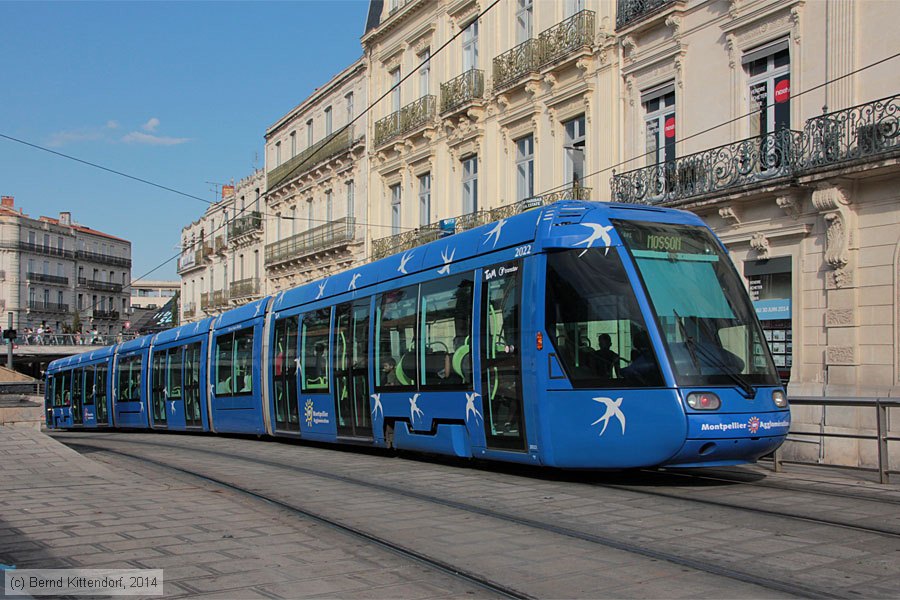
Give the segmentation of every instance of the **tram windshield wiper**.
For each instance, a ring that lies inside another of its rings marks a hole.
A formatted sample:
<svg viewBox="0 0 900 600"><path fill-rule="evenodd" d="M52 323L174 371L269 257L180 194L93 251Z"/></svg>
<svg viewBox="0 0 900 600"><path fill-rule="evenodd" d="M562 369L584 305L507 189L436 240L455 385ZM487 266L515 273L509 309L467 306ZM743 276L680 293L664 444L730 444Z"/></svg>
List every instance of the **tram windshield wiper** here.
<svg viewBox="0 0 900 600"><path fill-rule="evenodd" d="M686 347L696 368L702 375L702 367L697 359L698 354L703 362L718 369L722 374L731 379L747 398L755 397L755 389L749 382L726 361L722 357L719 353L714 352L701 343L697 343L692 337L688 335L682 319L673 308L676 319ZM715 340L715 336L704 319L697 319L710 342Z"/></svg>

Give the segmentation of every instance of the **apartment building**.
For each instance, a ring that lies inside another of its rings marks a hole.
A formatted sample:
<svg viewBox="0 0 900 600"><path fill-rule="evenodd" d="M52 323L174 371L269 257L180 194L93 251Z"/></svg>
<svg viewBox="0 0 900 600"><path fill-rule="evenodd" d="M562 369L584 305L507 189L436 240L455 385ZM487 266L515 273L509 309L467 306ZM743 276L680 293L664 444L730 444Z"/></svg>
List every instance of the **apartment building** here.
<svg viewBox="0 0 900 600"><path fill-rule="evenodd" d="M46 326L57 332L75 329L87 330L95 328L101 333L114 335L124 331L129 311L129 289L131 277L131 245L128 241L74 222L71 213L63 212L56 218L46 217L32 218L16 207L14 197L2 196L0 207L0 310L13 313L15 327L21 330Z"/></svg>
<svg viewBox="0 0 900 600"><path fill-rule="evenodd" d="M230 308L247 303L262 296L265 290L262 266L263 234L262 196L265 189L265 171L259 170L233 185L223 186L221 198L210 206L201 218L182 229L181 240L182 251L178 264L178 273L181 278L180 322L195 321L224 312Z"/></svg>
<svg viewBox="0 0 900 600"><path fill-rule="evenodd" d="M267 191L265 197L266 226L265 267L269 293L293 287L364 261L367 257L365 230L359 223L366 221L368 172L367 139L367 65L362 58L339 73L266 130Z"/></svg>

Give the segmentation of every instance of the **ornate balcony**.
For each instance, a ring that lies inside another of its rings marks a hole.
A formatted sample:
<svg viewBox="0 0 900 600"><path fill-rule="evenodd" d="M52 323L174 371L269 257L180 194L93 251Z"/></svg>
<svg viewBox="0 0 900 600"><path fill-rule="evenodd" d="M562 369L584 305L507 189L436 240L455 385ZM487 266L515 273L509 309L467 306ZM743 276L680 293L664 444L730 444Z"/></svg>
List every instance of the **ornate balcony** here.
<svg viewBox="0 0 900 600"><path fill-rule="evenodd" d="M441 114L447 113L455 110L477 99L484 98L484 72L475 68L470 70L445 83L441 84Z"/></svg>
<svg viewBox="0 0 900 600"><path fill-rule="evenodd" d="M900 149L900 96L893 96L816 117L808 120L804 129L804 142L801 166L806 169L843 163L877 156Z"/></svg>
<svg viewBox="0 0 900 600"><path fill-rule="evenodd" d="M215 254L225 254L227 247L227 243L224 235L222 236L216 236L214 244L215 248Z"/></svg>
<svg viewBox="0 0 900 600"><path fill-rule="evenodd" d="M206 243L202 243L200 247L195 254L195 264L201 264L205 260L211 259L213 252L212 248Z"/></svg>
<svg viewBox="0 0 900 600"><path fill-rule="evenodd" d="M262 229L262 219L260 211L254 211L244 216L234 219L228 226L228 238L234 240L248 234L258 231Z"/></svg>
<svg viewBox="0 0 900 600"><path fill-rule="evenodd" d="M397 137L422 126L434 118L436 106L436 98L432 95L426 95L375 123L374 138L375 146L379 146Z"/></svg>
<svg viewBox="0 0 900 600"><path fill-rule="evenodd" d="M29 310L57 313L69 313L69 304L59 303L45 302L37 300L33 300L28 303Z"/></svg>
<svg viewBox="0 0 900 600"><path fill-rule="evenodd" d="M229 297L225 290L214 290L212 296L212 308L218 308L223 307L228 305Z"/></svg>
<svg viewBox="0 0 900 600"><path fill-rule="evenodd" d="M123 285L121 284L111 282L107 282L79 277L78 280L78 285L89 289L119 293L123 291Z"/></svg>
<svg viewBox="0 0 900 600"><path fill-rule="evenodd" d="M119 311L91 310L91 318L95 319L112 320L119 320Z"/></svg>
<svg viewBox="0 0 900 600"><path fill-rule="evenodd" d="M293 176L303 173L311 169L317 164L342 152L349 150L353 143L353 127L349 126L321 140L274 169L267 173L267 190L270 191L279 186Z"/></svg>
<svg viewBox="0 0 900 600"><path fill-rule="evenodd" d="M578 13L541 33L538 38L540 50L541 67L546 66L556 62L582 47L592 45L595 28L595 12L587 10L583 10Z"/></svg>
<svg viewBox="0 0 900 600"><path fill-rule="evenodd" d="M44 283L63 285L68 285L69 279L63 276L56 276L47 274L27 272L25 278L29 281Z"/></svg>
<svg viewBox="0 0 900 600"><path fill-rule="evenodd" d="M196 305L194 302L184 303L183 309L183 313L184 317L189 317L187 318L193 317L196 313Z"/></svg>
<svg viewBox="0 0 900 600"><path fill-rule="evenodd" d="M203 312L209 310L210 306L210 294L207 292L202 292L200 296L200 308Z"/></svg>
<svg viewBox="0 0 900 600"><path fill-rule="evenodd" d="M73 258L74 254L73 251L51 246L21 241L18 245L20 250L58 257L69 258Z"/></svg>
<svg viewBox="0 0 900 600"><path fill-rule="evenodd" d="M229 295L232 300L248 299L260 295L260 282L258 278L248 278L235 281L230 284L230 293Z"/></svg>
<svg viewBox="0 0 900 600"><path fill-rule="evenodd" d="M351 217L344 217L280 241L266 245L265 262L267 267L284 262L347 244L354 240L356 227L355 219Z"/></svg>
<svg viewBox="0 0 900 600"><path fill-rule="evenodd" d="M676 0L618 0L617 4L616 19L616 29L618 30L656 12L667 4L670 4Z"/></svg>
<svg viewBox="0 0 900 600"><path fill-rule="evenodd" d="M77 250L75 253L75 258L79 260L85 260L105 264L113 265L121 267L129 268L133 265L131 259L127 258L92 252L84 250Z"/></svg>
<svg viewBox="0 0 900 600"><path fill-rule="evenodd" d="M658 204L672 202L690 197L753 184L792 175L802 143L802 132L783 129L770 134L753 137L639 169L613 176L611 183L613 199L622 202L645 204Z"/></svg>
<svg viewBox="0 0 900 600"><path fill-rule="evenodd" d="M591 188L576 187L541 196L537 196L515 203L486 211L478 211L448 219L444 219L409 231L379 239L373 240L372 260L377 260L384 257L409 250L446 236L465 231L545 205L564 199L590 199Z"/></svg>
<svg viewBox="0 0 900 600"><path fill-rule="evenodd" d="M530 73L534 73L539 69L541 62L540 46L537 39L532 38L499 55L493 59L493 88L495 92L506 88L514 84Z"/></svg>

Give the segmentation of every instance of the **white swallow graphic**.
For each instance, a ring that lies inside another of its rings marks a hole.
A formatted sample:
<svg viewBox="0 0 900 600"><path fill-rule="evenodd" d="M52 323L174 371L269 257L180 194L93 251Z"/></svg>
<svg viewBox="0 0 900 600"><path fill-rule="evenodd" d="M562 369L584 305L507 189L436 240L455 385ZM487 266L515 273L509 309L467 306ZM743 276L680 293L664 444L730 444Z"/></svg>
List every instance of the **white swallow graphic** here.
<svg viewBox="0 0 900 600"><path fill-rule="evenodd" d="M412 258L413 254L412 252L405 252L401 257L400 261L400 265L398 271L403 274L407 274L406 266L410 259Z"/></svg>
<svg viewBox="0 0 900 600"><path fill-rule="evenodd" d="M445 248L441 253L442 261L443 259L444 266L438 270L438 274L444 275L449 274L450 266L454 259L455 253L455 248L451 251L448 257L446 251L447 253L448 248Z"/></svg>
<svg viewBox="0 0 900 600"><path fill-rule="evenodd" d="M361 273L355 273L352 277L350 284L349 282L348 290L355 290L356 288L356 284L357 280L361 277Z"/></svg>
<svg viewBox="0 0 900 600"><path fill-rule="evenodd" d="M176 414L175 413L175 402L176 401L172 400L170 410L172 415Z"/></svg>
<svg viewBox="0 0 900 600"><path fill-rule="evenodd" d="M318 284L318 293L315 299L320 299L323 297L327 280L325 280Z"/></svg>
<svg viewBox="0 0 900 600"><path fill-rule="evenodd" d="M482 415L475 407L474 402L476 398L480 396L480 394L476 392L470 393L466 393L466 397L467 401L466 406L466 421L468 422L470 412L474 415L477 423L478 419L483 419Z"/></svg>
<svg viewBox="0 0 900 600"><path fill-rule="evenodd" d="M262 302L259 302L256 307L255 315L253 316L259 316L260 313L264 306Z"/></svg>
<svg viewBox="0 0 900 600"><path fill-rule="evenodd" d="M586 244L585 250L580 253L579 257L583 256L596 240L600 240L605 247L605 254L608 253L608 250L612 242L608 232L613 229L613 226L605 226L595 223L581 223L581 225L587 227L593 231L586 239L572 245L577 246Z"/></svg>
<svg viewBox="0 0 900 600"><path fill-rule="evenodd" d="M381 403L380 397L380 393L370 395L370 397L374 400L374 407L372 411L372 414L376 419L380 411L382 418L383 416L383 407Z"/></svg>
<svg viewBox="0 0 900 600"><path fill-rule="evenodd" d="M501 236L501 231L506 222L506 219L501 219L503 220L498 221L492 230L485 234L484 234L487 239L485 243L489 242L491 237L494 237L493 247L495 248L499 240L500 234Z"/></svg>
<svg viewBox="0 0 900 600"><path fill-rule="evenodd" d="M424 418L424 414L422 410L418 408L417 403L420 393L416 393L411 397L409 399L411 407L410 409L411 419L411 423L414 424L415 419L415 415L418 414L420 418Z"/></svg>
<svg viewBox="0 0 900 600"><path fill-rule="evenodd" d="M607 397L596 397L592 399L596 402L604 404L606 408L605 414L592 423L592 426L597 424L603 421L603 427L598 435L602 436L610 420L614 415L620 422L624 436L626 423L625 416L621 410L622 396L614 400Z"/></svg>
<svg viewBox="0 0 900 600"><path fill-rule="evenodd" d="M180 336L181 331L180 329L176 331L175 341L176 340L178 340Z"/></svg>

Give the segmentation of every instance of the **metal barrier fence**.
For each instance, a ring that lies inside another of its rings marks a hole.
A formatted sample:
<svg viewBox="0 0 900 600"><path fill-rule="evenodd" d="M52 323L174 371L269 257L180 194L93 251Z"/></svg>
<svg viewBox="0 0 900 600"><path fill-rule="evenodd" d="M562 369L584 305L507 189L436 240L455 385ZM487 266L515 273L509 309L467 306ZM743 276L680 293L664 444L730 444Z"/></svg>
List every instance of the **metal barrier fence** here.
<svg viewBox="0 0 900 600"><path fill-rule="evenodd" d="M114 335L104 334L93 334L89 332L79 334L35 333L25 334L20 332L13 342L16 346L59 346L82 345L106 345L134 339L139 335L135 333L126 333Z"/></svg>
<svg viewBox="0 0 900 600"><path fill-rule="evenodd" d="M891 470L888 448L889 441L900 441L900 436L889 436L888 408L900 408L900 398L862 397L836 398L790 396L790 403L795 406L822 406L823 410L828 407L840 407L873 408L876 412L876 435L860 433L840 433L821 431L796 431L792 428L788 436L806 436L826 438L838 438L864 440L875 440L877 445L878 468L862 467L850 467L867 471L878 471L879 481L884 484L889 483L889 474L899 474L899 470ZM775 472L781 472L784 463L803 464L818 464L822 466L844 466L793 460L783 460L783 446L775 452L773 457Z"/></svg>

